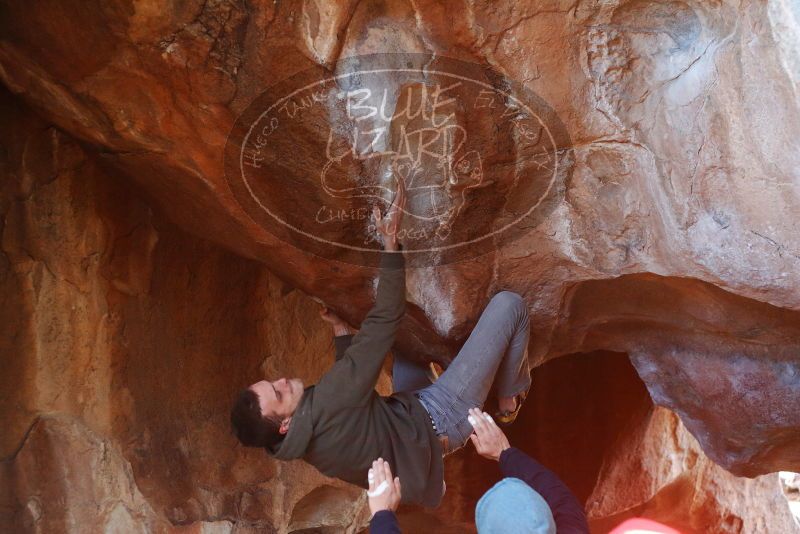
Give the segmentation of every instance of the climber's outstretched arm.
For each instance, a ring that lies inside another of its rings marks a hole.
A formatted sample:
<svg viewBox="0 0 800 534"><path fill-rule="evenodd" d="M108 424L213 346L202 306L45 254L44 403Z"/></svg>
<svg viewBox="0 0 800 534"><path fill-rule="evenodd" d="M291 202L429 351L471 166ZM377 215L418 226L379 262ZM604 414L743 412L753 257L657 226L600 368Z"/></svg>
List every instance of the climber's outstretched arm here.
<svg viewBox="0 0 800 534"><path fill-rule="evenodd" d="M380 266L376 302L361 325L360 331L352 337L351 342L342 356L318 383L317 389L331 389L334 398L344 406L356 405L364 402L374 394L374 388L386 355L394 342L396 330L405 312L405 260L402 249L396 238L405 201L405 189L401 183L386 217L381 217L379 209L375 208L376 227L383 239L385 249L380 254Z"/></svg>

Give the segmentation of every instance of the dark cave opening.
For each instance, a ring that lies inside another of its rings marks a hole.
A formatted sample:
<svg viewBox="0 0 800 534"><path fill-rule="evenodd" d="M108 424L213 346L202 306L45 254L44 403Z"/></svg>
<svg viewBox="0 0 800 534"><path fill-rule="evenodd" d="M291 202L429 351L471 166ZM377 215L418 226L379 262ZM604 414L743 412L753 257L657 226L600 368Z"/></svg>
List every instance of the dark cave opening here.
<svg viewBox="0 0 800 534"><path fill-rule="evenodd" d="M626 432L646 416L652 405L648 392L625 353L595 351L567 355L547 362L532 371L533 383L528 397L515 423L505 431L511 445L521 449L555 472L583 503L592 493L606 455ZM434 527L437 532L460 531L471 528L474 518L474 507L482 495L502 477L497 464L478 455L468 442L465 447L445 459L447 490L441 507L434 512L415 507L401 507L398 514L401 524L411 533Z"/></svg>

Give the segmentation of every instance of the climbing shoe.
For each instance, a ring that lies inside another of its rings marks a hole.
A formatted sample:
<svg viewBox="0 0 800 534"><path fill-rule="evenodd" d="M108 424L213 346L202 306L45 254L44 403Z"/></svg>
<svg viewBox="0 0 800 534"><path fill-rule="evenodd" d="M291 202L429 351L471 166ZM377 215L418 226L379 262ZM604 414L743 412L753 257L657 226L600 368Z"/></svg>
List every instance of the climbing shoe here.
<svg viewBox="0 0 800 534"><path fill-rule="evenodd" d="M527 392L522 392L514 397L515 403L515 409L512 411L497 411L494 415L494 419L497 424L504 427L510 426L515 420L527 395Z"/></svg>
<svg viewBox="0 0 800 534"><path fill-rule="evenodd" d="M426 375L428 379L431 384L435 383L438 379L440 375L435 364L431 361L426 369Z"/></svg>

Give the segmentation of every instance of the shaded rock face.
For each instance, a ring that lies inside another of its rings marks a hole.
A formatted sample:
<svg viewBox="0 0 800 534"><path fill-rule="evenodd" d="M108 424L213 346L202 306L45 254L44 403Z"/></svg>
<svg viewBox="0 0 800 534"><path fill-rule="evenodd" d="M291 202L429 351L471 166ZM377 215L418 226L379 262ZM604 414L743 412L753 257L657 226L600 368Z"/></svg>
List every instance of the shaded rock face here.
<svg viewBox="0 0 800 534"><path fill-rule="evenodd" d="M312 384L333 361L332 338L313 301L276 278L260 263L245 259L183 232L152 211L142 193L114 175L103 171L75 140L35 118L6 94L2 106L3 173L0 206L3 221L0 284L4 312L0 327L0 350L3 354L0 380L1 410L0 531L90 531L147 532L204 522L220 524L197 526L227 533L235 522L238 531L289 532L305 528L330 527L344 533L363 520L364 501L361 490L326 478L301 462L279 464L270 460L264 451L238 446L227 419L236 390L269 375L297 376ZM309 514L308 499L322 494L337 513Z"/></svg>
<svg viewBox="0 0 800 534"><path fill-rule="evenodd" d="M703 455L696 440L689 434L676 415L661 407L655 407L638 426L623 438L601 472L598 484L588 502L587 510L592 528L603 533L630 517L650 517L687 532L796 532L798 527L785 498L776 488L781 486L777 474L762 475L753 479L738 478L720 468Z"/></svg>
<svg viewBox="0 0 800 534"><path fill-rule="evenodd" d="M168 523L156 514L138 489L129 465L111 443L98 437L78 419L60 416L42 416L35 422L26 436L24 444L11 461L4 461L2 472L3 485L2 492L4 512L0 520L3 531L74 532L92 529L109 532L167 532Z"/></svg>
<svg viewBox="0 0 800 534"><path fill-rule="evenodd" d="M491 295L503 288L524 294L532 316L531 361L536 365L570 354L603 351L628 354L654 402L675 411L707 457L737 475L754 476L782 469L800 472L800 239L793 216L798 210L798 11L791 2L683 2L475 3L418 1L255 3L228 0L181 2L13 2L0 9L0 79L21 101L3 96L2 161L2 333L3 507L14 529L46 529L61 519L28 498L44 485L82 485L85 478L20 480L26 457L46 454L41 443L50 434L79 445L61 461L123 473L101 486L134 479L138 490L117 495L121 523L147 529L193 524L202 529L249 528L280 531L316 529L355 530L364 519L361 492L321 477L303 464L274 464L257 452L238 448L226 429L227 406L236 388L265 375L291 374L312 382L324 372L333 347L308 294L325 301L356 326L373 299L374 272L329 251L292 247L251 216L225 172L225 146L237 120L269 86L312 68L336 73L340 59L394 52L452 57L485 67L493 91L518 83L548 118L539 130L522 121L492 137L480 129L498 123L509 108L476 123L484 108L442 108L444 116L484 145L497 140L493 158L477 160L455 149L456 135L434 146L447 152L422 170L440 170L450 199L460 198L458 232L500 224L509 205L532 200L503 188L519 166L532 170L544 133L554 131L552 161L562 171L542 217L462 261L432 261L408 272L409 309L395 348L408 357L448 363ZM285 166L315 171L332 126L351 134L353 121L330 122L340 109L332 106L298 132L297 143L279 149ZM334 235L370 234L361 208L386 204L396 177L409 178L410 168L379 176L370 168L368 187L385 187L371 201L338 199ZM275 201L291 212L299 190L307 202L320 202L319 175L297 173ZM615 517L626 507L671 494L657 489L667 478L654 476L651 491L598 510L597 517ZM714 470L718 483L753 496L766 487L759 482L746 487ZM416 215L449 213L431 192ZM662 414L643 434L654 436L678 424ZM84 444L116 451L104 460L78 454ZM454 498L449 518L464 519L470 499ZM677 487L683 493L702 472L689 467ZM388 123L395 150L402 128L426 125ZM102 499L107 490L91 489L82 503ZM456 457L450 475L471 477ZM334 190L352 176L349 171L332 176ZM338 503L317 516L311 502ZM478 168L499 181L472 181ZM613 460L604 459L603 476L614 478ZM570 478L585 496L591 483ZM725 527L747 531L749 518ZM45 119L32 119L22 100ZM403 90L387 75L384 84Z"/></svg>
<svg viewBox="0 0 800 534"><path fill-rule="evenodd" d="M712 459L736 474L749 476L781 470L780 465L796 465L796 449L793 445L800 420L794 407L798 406L798 341L800 337L800 323L796 312L743 298L701 281L639 273L610 280L581 282L566 291L562 312L564 316L556 328L555 337L565 340L564 350L582 350L612 347L628 354L655 401L676 411Z"/></svg>

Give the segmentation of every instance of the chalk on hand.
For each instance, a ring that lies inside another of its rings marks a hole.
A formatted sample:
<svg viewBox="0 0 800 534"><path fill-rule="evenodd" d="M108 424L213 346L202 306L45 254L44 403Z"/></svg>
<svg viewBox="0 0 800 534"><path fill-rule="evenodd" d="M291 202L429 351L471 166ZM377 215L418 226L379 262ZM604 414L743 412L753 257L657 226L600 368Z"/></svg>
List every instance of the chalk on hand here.
<svg viewBox="0 0 800 534"><path fill-rule="evenodd" d="M368 497L375 497L379 496L387 490L389 486L387 480L385 480L381 482L381 483L375 490L371 492L367 492Z"/></svg>
<svg viewBox="0 0 800 534"><path fill-rule="evenodd" d="M469 415L468 417L468 421L474 428L475 426L477 421L476 420L472 415Z"/></svg>
<svg viewBox="0 0 800 534"><path fill-rule="evenodd" d="M371 468L368 472L368 480L370 481L374 480L374 474L372 469Z"/></svg>

